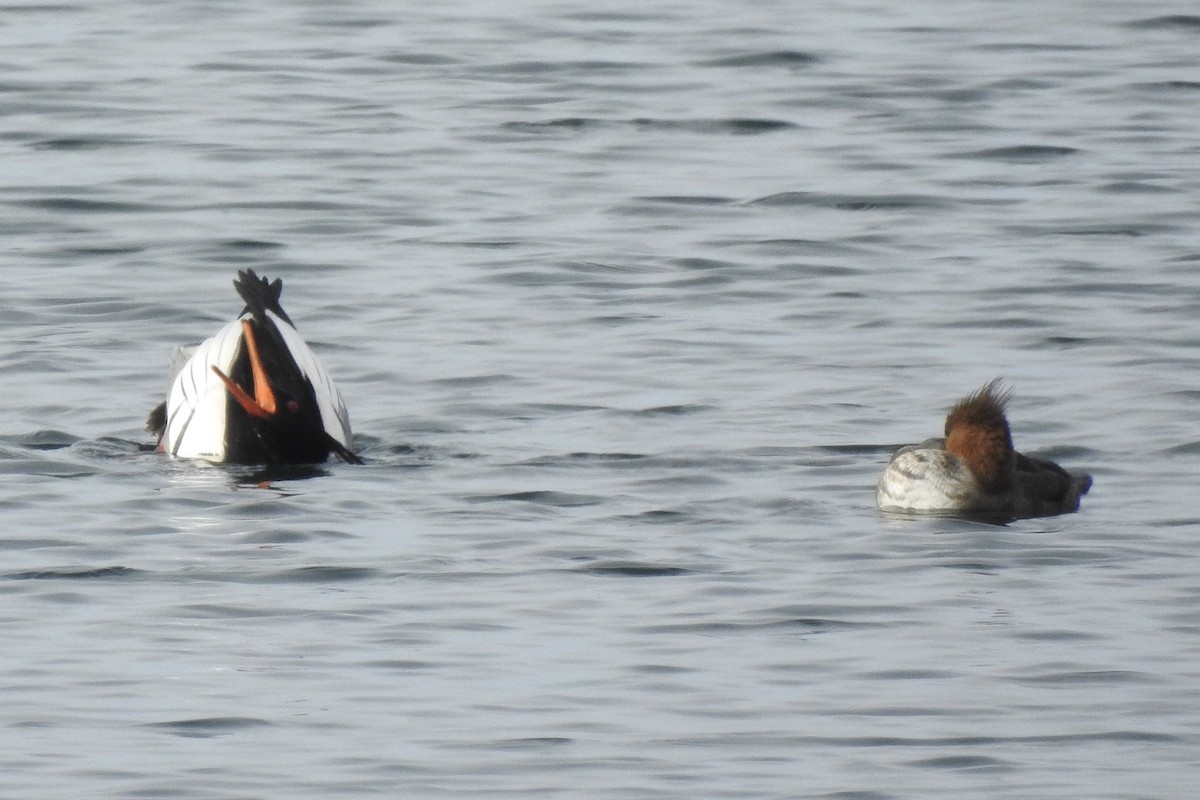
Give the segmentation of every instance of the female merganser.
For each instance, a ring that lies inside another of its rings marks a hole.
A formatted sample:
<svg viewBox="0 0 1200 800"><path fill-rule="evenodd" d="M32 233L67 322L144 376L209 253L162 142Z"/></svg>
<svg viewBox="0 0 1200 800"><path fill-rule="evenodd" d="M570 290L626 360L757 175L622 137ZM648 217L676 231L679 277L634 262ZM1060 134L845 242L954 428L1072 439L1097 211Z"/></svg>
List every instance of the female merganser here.
<svg viewBox="0 0 1200 800"><path fill-rule="evenodd" d="M877 504L881 509L996 514L1014 518L1054 515L1078 510L1080 497L1088 491L1093 479L1086 473L1070 473L1051 461L1026 456L1015 451L1004 409L1012 394L997 378L956 404L945 419L945 439L930 439L920 444L903 447L894 455L877 486Z"/></svg>
<svg viewBox="0 0 1200 800"><path fill-rule="evenodd" d="M248 464L321 464L332 452L350 463L364 463L352 450L349 417L339 391L279 303L283 281L269 282L250 269L239 273L233 284L246 305L241 315L193 350L174 376L168 399L151 413L147 427L159 436L159 449L174 456Z"/></svg>

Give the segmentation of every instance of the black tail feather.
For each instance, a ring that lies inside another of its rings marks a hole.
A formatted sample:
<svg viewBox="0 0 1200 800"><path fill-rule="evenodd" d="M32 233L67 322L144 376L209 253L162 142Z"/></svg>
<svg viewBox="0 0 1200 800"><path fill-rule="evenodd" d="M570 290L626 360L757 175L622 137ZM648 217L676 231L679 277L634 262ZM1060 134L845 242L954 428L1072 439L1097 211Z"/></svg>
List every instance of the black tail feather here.
<svg viewBox="0 0 1200 800"><path fill-rule="evenodd" d="M234 282L234 287L246 304L242 314L250 312L257 320L269 309L294 328L295 326L280 304L282 288L282 279L278 278L271 282L265 277L258 276L252 268L238 272L238 277Z"/></svg>
<svg viewBox="0 0 1200 800"><path fill-rule="evenodd" d="M333 437L327 434L330 451L338 455L345 462L351 464L361 465L365 463L363 459L343 445Z"/></svg>

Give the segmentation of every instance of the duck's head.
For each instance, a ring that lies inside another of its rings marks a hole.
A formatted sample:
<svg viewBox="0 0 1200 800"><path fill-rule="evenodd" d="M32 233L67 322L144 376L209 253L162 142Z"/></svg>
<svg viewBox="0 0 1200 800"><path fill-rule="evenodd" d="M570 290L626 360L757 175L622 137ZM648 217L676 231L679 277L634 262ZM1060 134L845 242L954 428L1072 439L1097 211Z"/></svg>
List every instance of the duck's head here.
<svg viewBox="0 0 1200 800"><path fill-rule="evenodd" d="M962 460L984 490L993 493L1003 492L1011 487L1016 460L1010 430L1005 414L1006 405L1011 398L1011 389L1004 387L1000 379L995 379L960 401L950 410L945 422L945 450Z"/></svg>

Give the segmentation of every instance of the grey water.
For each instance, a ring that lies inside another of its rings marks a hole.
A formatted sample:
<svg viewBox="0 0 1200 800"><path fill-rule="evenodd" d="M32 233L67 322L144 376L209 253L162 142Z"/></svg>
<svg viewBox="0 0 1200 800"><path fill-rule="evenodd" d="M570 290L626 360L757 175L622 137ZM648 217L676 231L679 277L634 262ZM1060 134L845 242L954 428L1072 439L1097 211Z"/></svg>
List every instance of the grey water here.
<svg viewBox="0 0 1200 800"><path fill-rule="evenodd" d="M0 6L0 636L0 797L144 798L527 797L531 798L1187 798L1200 780L1200 468L1200 15L1183 2L682 2L397 4L388 2L65 2ZM172 347L202 339L241 310L230 282L245 267L284 280L283 304L342 387L365 464L277 474L174 460L146 451L145 414L164 397ZM948 405L998 375L1016 390L1010 414L1017 446L1096 476L1079 514L1003 524L880 515L872 487L894 447L937 435Z"/></svg>

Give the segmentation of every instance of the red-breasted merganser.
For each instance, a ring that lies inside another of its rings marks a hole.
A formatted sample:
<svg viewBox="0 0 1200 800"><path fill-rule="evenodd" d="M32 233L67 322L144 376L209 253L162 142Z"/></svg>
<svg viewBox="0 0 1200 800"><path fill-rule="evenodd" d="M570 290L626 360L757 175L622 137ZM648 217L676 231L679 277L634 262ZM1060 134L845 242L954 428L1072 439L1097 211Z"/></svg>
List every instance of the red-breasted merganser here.
<svg viewBox="0 0 1200 800"><path fill-rule="evenodd" d="M1077 511L1081 496L1089 490L1093 480L1087 473L1070 473L1052 461L1026 456L1015 451L1004 410L1012 394L997 378L954 405L946 419L943 439L934 439L901 448L891 460L877 486L876 502L880 509L995 514L1015 518L1045 516Z"/></svg>
<svg viewBox="0 0 1200 800"><path fill-rule="evenodd" d="M168 399L151 413L147 428L159 435L159 449L174 456L246 464L308 464L325 462L331 452L349 463L363 463L351 449L352 437L348 414L338 389L279 303L283 281L270 282L249 269L239 273L234 285L246 306L240 316L190 352L177 350L176 362L186 357L173 380Z"/></svg>

